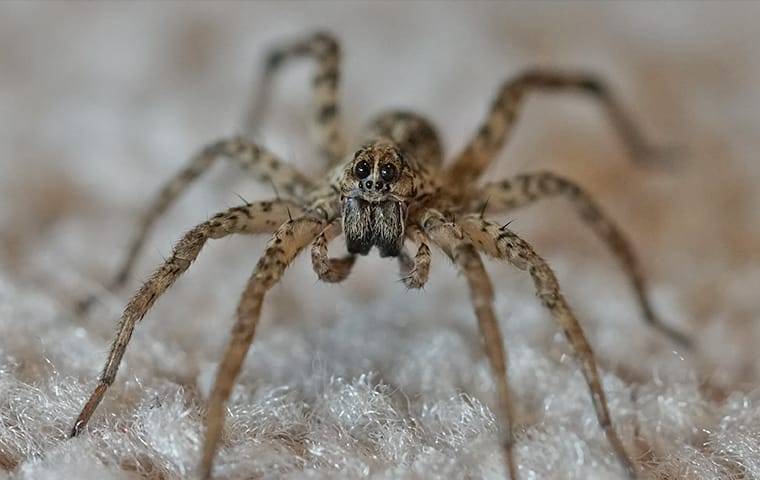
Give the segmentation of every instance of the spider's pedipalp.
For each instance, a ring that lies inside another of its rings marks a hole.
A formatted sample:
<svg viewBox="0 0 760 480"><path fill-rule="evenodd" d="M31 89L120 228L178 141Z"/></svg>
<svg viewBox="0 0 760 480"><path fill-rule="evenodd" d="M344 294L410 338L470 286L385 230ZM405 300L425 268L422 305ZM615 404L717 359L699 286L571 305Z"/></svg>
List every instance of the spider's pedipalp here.
<svg viewBox="0 0 760 480"><path fill-rule="evenodd" d="M507 211L525 206L541 200L557 196L561 196L569 200L580 217L608 247L620 264L635 293L637 301L646 321L654 328L680 345L687 348L691 347L690 339L662 322L655 312L647 292L645 279L641 265L631 244L617 226L592 197L573 181L550 172L538 172L536 173L522 174L497 182L485 184L474 198L471 209L483 204L488 200L488 210L495 212Z"/></svg>
<svg viewBox="0 0 760 480"><path fill-rule="evenodd" d="M589 388L599 423L619 460L630 478L637 478L636 468L626 451L611 421L606 398L592 350L577 319L561 293L559 284L552 270L530 245L513 232L494 223L482 219L479 215L471 214L461 218L459 223L466 234L479 249L488 255L508 262L520 268L528 271L532 278L539 298L561 327L579 362Z"/></svg>
<svg viewBox="0 0 760 480"><path fill-rule="evenodd" d="M236 312L236 322L231 332L230 339L223 355L209 399L206 420L206 432L200 469L201 478L206 479L210 477L213 461L224 424L224 407L233 387L254 336L265 294L279 281L284 271L301 251L321 233L327 223L324 219L311 216L303 216L286 222L274 233L246 286Z"/></svg>
<svg viewBox="0 0 760 480"><path fill-rule="evenodd" d="M271 84L275 72L291 59L309 57L317 62L317 70L312 79L314 112L314 127L313 131L320 153L326 158L328 168L335 165L345 157L347 144L342 127L339 102L340 62L341 53L339 43L330 33L318 32L313 34L273 48L266 56L263 75L253 96L253 100L244 120L246 135L251 138L255 137L259 128L271 94Z"/></svg>
<svg viewBox="0 0 760 480"><path fill-rule="evenodd" d="M340 283L349 276L356 259L355 254L337 258L328 257L328 244L342 234L341 222L334 221L324 229L312 244L311 254L312 266L319 279L328 283ZM420 245L413 259L404 247L399 251L398 259L403 282L409 289L418 289L423 287L427 281L431 259L430 250L423 235L415 225L407 226L407 235Z"/></svg>
<svg viewBox="0 0 760 480"><path fill-rule="evenodd" d="M227 158L262 181L271 182L278 191L284 192L287 199L302 200L305 195L314 188L312 181L293 167L287 164L265 149L238 137L214 142L203 148L192 157L189 163L164 185L148 207L138 223L138 227L128 247L127 254L117 272L106 287L108 291L114 292L119 289L129 280L137 260L144 247L148 236L155 223L188 187L213 165L219 157ZM92 295L77 303L76 309L79 314L85 314L96 299Z"/></svg>
<svg viewBox="0 0 760 480"><path fill-rule="evenodd" d="M407 288L412 289L422 289L428 280L431 262L431 253L428 244L429 240L417 225L412 224L407 226L407 236L419 246L413 259L404 248L398 258L401 269L402 281Z"/></svg>
<svg viewBox="0 0 760 480"><path fill-rule="evenodd" d="M640 129L605 82L591 72L530 69L503 83L485 120L481 125L472 139L455 159L454 163L448 168L447 179L453 188L465 188L478 178L494 159L505 144L514 128L519 111L527 94L536 91L575 91L587 94L601 103L606 112L607 116L634 160L643 163L663 160L659 149L650 145L646 140Z"/></svg>
<svg viewBox="0 0 760 480"><path fill-rule="evenodd" d="M329 225L317 236L312 245L311 254L312 266L319 279L328 283L337 283L341 282L347 278L351 271L352 267L355 262L356 256L351 254L340 258L331 258L328 254L328 243L342 233L340 222L336 220Z"/></svg>
<svg viewBox="0 0 760 480"><path fill-rule="evenodd" d="M503 434L502 443L504 450L506 467L511 480L517 480L517 465L514 458L514 442L512 430L515 418L512 399L507 380L507 358L502 334L493 307L493 289L480 257L475 248L459 226L449 221L442 213L431 209L421 215L421 224L427 236L448 255L467 280L470 292L471 300L478 322L487 356L494 376L497 389L498 415L501 421L500 426Z"/></svg>
<svg viewBox="0 0 760 480"><path fill-rule="evenodd" d="M83 408L72 429L71 436L75 436L83 430L101 399L114 380L123 356L136 325L159 298L195 260L208 239L216 239L237 233L254 234L274 231L287 220L287 209L301 213L299 206L283 200L276 200L235 207L216 215L187 232L174 247L172 254L149 278L127 304L120 319L117 335L114 339L108 358L99 379L98 385Z"/></svg>

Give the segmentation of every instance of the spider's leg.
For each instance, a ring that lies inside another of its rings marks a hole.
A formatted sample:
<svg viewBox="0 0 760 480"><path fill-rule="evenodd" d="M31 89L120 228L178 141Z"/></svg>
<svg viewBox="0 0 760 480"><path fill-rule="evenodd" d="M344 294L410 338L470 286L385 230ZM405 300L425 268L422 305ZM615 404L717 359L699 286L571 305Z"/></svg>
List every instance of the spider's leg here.
<svg viewBox="0 0 760 480"><path fill-rule="evenodd" d="M314 128L313 133L320 152L325 158L329 167L333 166L343 158L346 152L346 143L340 117L338 93L340 78L340 60L341 54L338 42L330 33L320 32L274 48L267 55L262 77L256 88L250 108L244 120L245 132L251 138L256 135L271 95L271 84L275 73L286 61L297 58L308 57L317 62L317 69L313 77Z"/></svg>
<svg viewBox="0 0 760 480"><path fill-rule="evenodd" d="M300 213L300 208L285 201L278 200L269 202L259 202L244 206L233 208L218 214L187 232L179 242L174 246L172 254L149 278L127 304L120 319L119 326L98 384L80 413L71 431L71 436L76 436L83 430L108 388L113 382L136 324L141 320L156 301L194 261L208 239L214 239L237 233L253 234L271 232L288 219L289 211Z"/></svg>
<svg viewBox="0 0 760 480"><path fill-rule="evenodd" d="M569 200L581 218L607 246L620 263L635 293L638 303L646 321L653 327L687 349L693 344L688 337L663 323L654 311L647 291L645 277L640 263L631 244L617 226L588 193L571 180L549 172L534 173L518 175L499 182L484 184L471 208L480 210L486 204L489 211L503 211L521 207L538 201L556 196L562 196Z"/></svg>
<svg viewBox="0 0 760 480"><path fill-rule="evenodd" d="M340 220L335 220L326 227L317 237L312 245L311 254L312 266L319 279L328 283L337 283L341 282L347 278L356 259L356 256L350 254L340 258L330 258L328 255L328 244L342 233Z"/></svg>
<svg viewBox="0 0 760 480"><path fill-rule="evenodd" d="M667 160L667 151L650 145L647 141L636 123L613 94L607 84L590 72L531 69L523 72L502 85L485 120L478 129L476 134L457 157L447 173L450 182L456 185L466 186L478 178L489 165L507 141L516 123L517 116L526 94L536 91L575 91L588 94L601 103L609 119L634 160L641 163L662 160Z"/></svg>
<svg viewBox="0 0 760 480"><path fill-rule="evenodd" d="M326 225L326 220L303 216L285 223L276 231L254 271L242 295L236 314L237 319L217 372L216 379L209 400L206 421L206 433L200 470L201 478L206 479L210 476L213 461L222 432L224 419L224 406L231 392L253 338L260 315L263 300L266 292L278 282L287 266L291 263L302 249L315 239Z"/></svg>
<svg viewBox="0 0 760 480"><path fill-rule="evenodd" d="M478 248L490 256L507 261L517 268L528 271L532 278L539 298L562 328L568 341L576 354L590 391L598 420L617 456L630 478L636 478L636 469L613 426L609 413L606 399L592 350L577 319L561 293L559 284L553 272L543 259L538 255L528 243L509 230L473 214L459 219L462 229Z"/></svg>
<svg viewBox="0 0 760 480"><path fill-rule="evenodd" d="M284 163L273 154L254 144L249 143L241 138L232 138L218 141L207 146L194 155L188 164L163 186L156 197L152 201L139 221L137 230L130 243L126 256L117 272L105 287L112 292L122 287L129 279L138 257L144 246L149 233L155 223L184 191L210 167L220 157L228 158L263 181L269 181L287 197L299 200L314 187L309 179L294 168ZM82 315L92 306L96 298L91 295L77 303L76 311Z"/></svg>
<svg viewBox="0 0 760 480"><path fill-rule="evenodd" d="M503 434L503 446L505 453L506 464L511 480L517 480L517 465L514 458L512 429L514 424L514 409L507 381L507 361L503 338L493 308L493 292L490 280L485 270L480 256L474 247L458 225L450 222L438 211L429 210L422 216L422 225L428 237L449 256L466 278L469 286L472 303L475 311L485 348L495 379L498 392L499 415L501 419Z"/></svg>
<svg viewBox="0 0 760 480"><path fill-rule="evenodd" d="M409 225L407 228L407 236L419 246L413 259L405 249L402 249L399 259L403 284L407 287L411 289L419 289L423 288L428 279L431 261L431 253L428 244L428 240L424 233L415 225Z"/></svg>

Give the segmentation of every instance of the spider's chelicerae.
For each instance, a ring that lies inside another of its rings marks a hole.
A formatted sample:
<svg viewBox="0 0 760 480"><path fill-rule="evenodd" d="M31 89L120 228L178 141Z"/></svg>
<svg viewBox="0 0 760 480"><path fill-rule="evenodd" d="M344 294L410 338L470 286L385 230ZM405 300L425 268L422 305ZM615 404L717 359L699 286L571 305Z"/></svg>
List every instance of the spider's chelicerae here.
<svg viewBox="0 0 760 480"><path fill-rule="evenodd" d="M229 341L225 350L208 403L205 440L199 474L208 479L223 428L225 405L255 333L265 295L302 250L310 245L313 267L321 281L339 282L347 278L357 255L365 255L375 246L382 257L398 257L405 286L420 289L427 279L431 261L430 245L441 249L465 276L496 384L506 466L511 478L517 479L512 437L513 407L507 381L505 346L493 308L493 289L482 263L483 254L505 262L531 275L538 297L559 324L576 355L589 388L599 422L619 460L630 477L636 477L636 469L612 425L592 350L550 267L529 244L505 226L485 219L486 213L503 212L558 195L570 201L584 222L604 241L626 272L647 322L683 345L688 340L659 321L651 306L638 261L625 237L585 191L568 179L549 172L530 173L480 185L475 183L506 143L526 94L537 91L569 91L585 93L599 102L635 160L645 161L660 153L649 146L605 84L588 73L531 69L502 84L484 122L464 149L444 167L442 147L430 121L406 110L385 112L369 123L360 146L349 154L341 126L338 99L340 50L332 35L317 33L273 50L267 58L262 85L249 116L255 124L266 100L273 73L289 59L309 57L318 65L313 80L317 142L327 167L323 179L310 179L262 147L239 137L223 139L201 149L184 169L165 185L143 218L122 268L108 287L115 290L127 281L149 230L175 199L219 158L228 158L264 181L271 182L279 192L275 200L248 203L217 214L193 228L177 242L170 257L146 281L125 307L107 362L98 383L73 426L72 436L82 431L114 379L135 326L159 298L194 261L207 240L234 234L273 234L242 295ZM343 233L349 254L341 259L328 257L328 243ZM406 239L418 246L414 257L404 247ZM92 302L81 302L82 311Z"/></svg>

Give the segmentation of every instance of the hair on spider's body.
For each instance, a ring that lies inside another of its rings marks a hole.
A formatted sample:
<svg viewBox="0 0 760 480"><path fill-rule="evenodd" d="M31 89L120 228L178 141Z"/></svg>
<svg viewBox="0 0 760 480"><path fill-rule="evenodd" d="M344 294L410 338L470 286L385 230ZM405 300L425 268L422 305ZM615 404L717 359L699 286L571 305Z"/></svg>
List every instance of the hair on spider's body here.
<svg viewBox="0 0 760 480"><path fill-rule="evenodd" d="M342 223L348 251L353 254L366 255L373 246L377 247L381 257L395 257L399 255L403 246L408 205L418 200L419 196L431 193L435 184L427 169L419 168L420 161L407 152L403 152L393 138L375 139L360 147L353 156L352 160L343 165L334 187L341 193ZM416 132L405 130L405 136L413 138Z"/></svg>
<svg viewBox="0 0 760 480"><path fill-rule="evenodd" d="M270 51L258 95L249 111L248 124L255 126L264 110L274 72L292 58L307 57L316 61L314 87L316 139L328 173L322 180L309 178L262 147L239 137L223 139L200 149L185 168L164 186L143 217L124 262L108 287L114 291L127 281L151 227L185 189L219 158L228 159L276 189L277 199L250 203L221 212L188 231L175 245L171 256L145 281L123 311L118 331L99 381L74 424L72 435L81 433L114 379L135 327L161 295L189 268L207 241L234 234L273 234L241 296L232 333L222 358L208 404L205 439L199 474L208 479L222 433L225 405L254 336L266 292L275 285L296 256L310 244L313 269L323 282L340 282L348 277L357 255L365 255L375 246L382 257L398 257L403 281L408 288L422 288L427 280L431 262L430 245L436 246L448 256L466 279L486 352L495 377L497 404L506 469L511 478L517 478L517 462L513 454L514 408L507 381L506 352L493 307L493 288L482 263L483 254L529 272L541 301L561 327L577 358L591 393L599 424L628 476L635 477L637 472L612 424L593 353L549 266L526 241L503 225L486 220L487 213L504 213L557 195L570 201L581 218L613 252L630 282L647 323L685 345L689 340L660 321L650 304L640 263L625 237L594 200L573 181L548 172L529 173L482 185L475 183L508 140L524 96L532 91L577 91L598 100L630 152L639 155L655 153L604 83L589 73L531 69L504 83L477 133L448 166L443 166L443 150L434 126L422 116L406 111L385 112L370 122L360 147L350 156L346 149L338 101L340 48L331 35L319 32ZM328 257L329 242L343 234L349 254L341 258ZM418 246L413 257L403 245L406 240ZM81 312L93 303L89 299L79 304Z"/></svg>

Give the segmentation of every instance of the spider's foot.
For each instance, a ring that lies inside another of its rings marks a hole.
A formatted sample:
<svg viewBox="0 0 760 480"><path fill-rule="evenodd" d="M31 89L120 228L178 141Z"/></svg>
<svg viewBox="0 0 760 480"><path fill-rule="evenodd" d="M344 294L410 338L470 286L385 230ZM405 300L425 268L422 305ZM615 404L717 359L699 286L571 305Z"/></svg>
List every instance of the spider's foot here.
<svg viewBox="0 0 760 480"><path fill-rule="evenodd" d="M81 317L87 315L96 303L98 298L94 295L90 294L83 298L82 298L75 302L72 308L74 315Z"/></svg>
<svg viewBox="0 0 760 480"><path fill-rule="evenodd" d="M675 329L660 323L653 325L656 329L666 336L672 341L681 347L687 350L694 350L694 343L691 338Z"/></svg>
<svg viewBox="0 0 760 480"><path fill-rule="evenodd" d="M423 289L425 282L418 274L417 269L413 269L400 279L403 283L408 289Z"/></svg>
<svg viewBox="0 0 760 480"><path fill-rule="evenodd" d="M327 260L327 262L317 273L320 280L327 283L339 283L346 279L349 275L356 259L355 255L350 255L340 258L331 258Z"/></svg>

